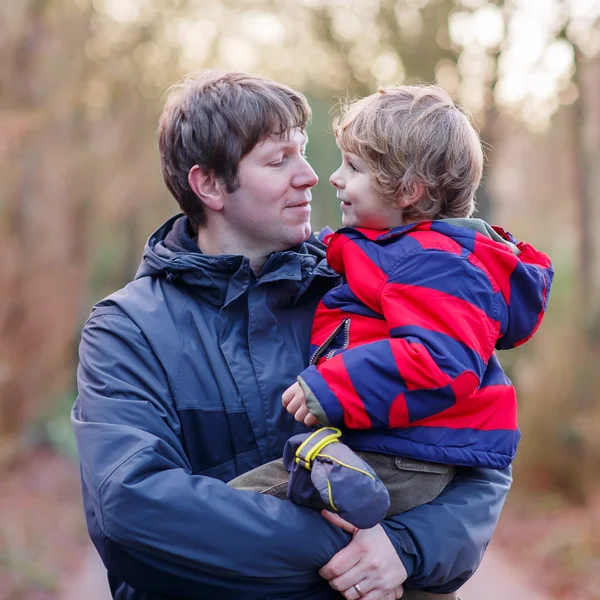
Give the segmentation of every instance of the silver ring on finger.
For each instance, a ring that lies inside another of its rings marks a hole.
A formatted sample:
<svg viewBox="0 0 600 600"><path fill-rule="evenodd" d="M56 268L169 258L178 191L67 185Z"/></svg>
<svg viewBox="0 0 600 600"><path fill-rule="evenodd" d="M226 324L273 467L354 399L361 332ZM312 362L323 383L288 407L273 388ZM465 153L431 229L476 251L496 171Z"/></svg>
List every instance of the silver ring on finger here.
<svg viewBox="0 0 600 600"><path fill-rule="evenodd" d="M365 596L364 595L364 593L361 589L358 584L354 584L353 587L358 596L359 597Z"/></svg>

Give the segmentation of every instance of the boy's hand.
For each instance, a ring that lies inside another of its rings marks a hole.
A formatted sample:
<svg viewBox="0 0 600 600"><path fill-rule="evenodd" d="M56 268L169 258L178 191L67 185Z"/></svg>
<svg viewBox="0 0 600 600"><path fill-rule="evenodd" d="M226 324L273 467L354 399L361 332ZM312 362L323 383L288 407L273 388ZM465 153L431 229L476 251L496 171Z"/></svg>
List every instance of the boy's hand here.
<svg viewBox="0 0 600 600"><path fill-rule="evenodd" d="M306 397L299 383L295 383L282 394L282 401L283 405L289 413L293 415L296 421L303 423L308 427L312 427L318 423L317 418L309 412L306 406Z"/></svg>

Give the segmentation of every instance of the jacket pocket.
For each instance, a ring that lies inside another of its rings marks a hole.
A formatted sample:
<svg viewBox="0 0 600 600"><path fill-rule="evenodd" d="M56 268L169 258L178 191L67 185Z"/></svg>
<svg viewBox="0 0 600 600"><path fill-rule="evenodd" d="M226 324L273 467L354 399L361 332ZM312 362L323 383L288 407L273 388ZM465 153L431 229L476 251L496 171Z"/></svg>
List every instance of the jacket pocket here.
<svg viewBox="0 0 600 600"><path fill-rule="evenodd" d="M429 473L433 474L446 475L451 472L454 473L455 468L453 466L449 465L428 462L404 457L395 457L395 462L396 466L399 470L406 471Z"/></svg>
<svg viewBox="0 0 600 600"><path fill-rule="evenodd" d="M184 446L193 468L194 473L202 472L233 460L243 454L257 449L255 438L247 413L243 410L234 411L194 409L178 409Z"/></svg>

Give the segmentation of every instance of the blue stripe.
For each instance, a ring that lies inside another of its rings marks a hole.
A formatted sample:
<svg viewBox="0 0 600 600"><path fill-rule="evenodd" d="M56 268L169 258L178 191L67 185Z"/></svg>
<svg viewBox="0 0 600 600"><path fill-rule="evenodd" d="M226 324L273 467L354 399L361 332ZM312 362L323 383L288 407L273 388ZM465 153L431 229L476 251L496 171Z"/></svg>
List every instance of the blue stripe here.
<svg viewBox="0 0 600 600"><path fill-rule="evenodd" d="M552 272L535 265L519 263L511 275L510 280L510 292L509 321L504 335L495 346L499 349L507 349L530 336L538 321L538 317L548 299L549 286L552 278ZM543 297L543 290L546 290L546 298Z"/></svg>
<svg viewBox="0 0 600 600"><path fill-rule="evenodd" d="M439 413L455 404L456 398L454 393L450 385L433 390L418 390L410 391L405 393L405 398L409 414L409 421L414 422Z"/></svg>
<svg viewBox="0 0 600 600"><path fill-rule="evenodd" d="M347 284L336 287L326 294L323 299L323 304L329 309L338 309L346 312L376 319L383 320L383 316L372 310L361 302L353 293L348 285Z"/></svg>
<svg viewBox="0 0 600 600"><path fill-rule="evenodd" d="M315 366L313 365L304 370L301 374L303 380L313 393L323 409L328 418L331 425L339 427L344 427L344 411L336 396L331 390L328 385Z"/></svg>
<svg viewBox="0 0 600 600"><path fill-rule="evenodd" d="M469 253L473 253L475 244L476 231L466 227L462 227L441 221L434 221L431 225L431 230L444 235L452 239L468 250Z"/></svg>
<svg viewBox="0 0 600 600"><path fill-rule="evenodd" d="M407 389L406 385L398 370L389 340L382 340L348 350L341 355L353 385L361 399L370 418L374 429L387 429L389 425L389 410L393 401L399 394L404 393Z"/></svg>
<svg viewBox="0 0 600 600"><path fill-rule="evenodd" d="M365 253L374 264L386 273L389 273L403 256L416 250L422 250L421 246L413 237L394 238L387 240L375 242L369 240L362 237L359 237L353 240L357 246Z"/></svg>
<svg viewBox="0 0 600 600"><path fill-rule="evenodd" d="M469 262L465 257L434 249L429 249L422 252L415 254L403 261L390 278L389 282L417 286L439 291L463 300L483 310L488 317L499 321L499 298L486 274L480 269Z"/></svg>
<svg viewBox="0 0 600 600"><path fill-rule="evenodd" d="M490 386L512 386L512 382L506 374L503 369L496 354L494 352L490 358L488 365L480 385L480 388L484 388Z"/></svg>
<svg viewBox="0 0 600 600"><path fill-rule="evenodd" d="M416 326L404 326L391 329L391 337L402 337L425 345L433 359L442 371L454 379L466 370L473 370L481 380L483 376L486 366L480 355L463 343L454 339L443 333Z"/></svg>
<svg viewBox="0 0 600 600"><path fill-rule="evenodd" d="M507 467L514 457L520 437L520 430L478 430L470 428L461 429L418 426L392 430L385 436L383 432L363 431L346 431L342 440L355 450L376 452L459 466L473 466L498 469Z"/></svg>

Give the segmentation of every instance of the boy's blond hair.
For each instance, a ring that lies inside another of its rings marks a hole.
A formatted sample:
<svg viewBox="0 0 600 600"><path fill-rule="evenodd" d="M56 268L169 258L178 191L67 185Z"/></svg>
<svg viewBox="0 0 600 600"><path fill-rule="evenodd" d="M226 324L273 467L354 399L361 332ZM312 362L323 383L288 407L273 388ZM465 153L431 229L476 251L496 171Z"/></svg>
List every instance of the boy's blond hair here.
<svg viewBox="0 0 600 600"><path fill-rule="evenodd" d="M333 122L337 141L342 151L354 153L366 162L373 176L374 188L386 201L394 205L402 205L409 199L419 198L404 209L405 222L471 216L475 208L474 199L475 192L481 181L483 165L483 153L479 137L469 119L454 103L446 91L438 86L396 86L382 89L366 98L342 106L341 115ZM422 186L422 193L418 195L419 186Z"/></svg>

